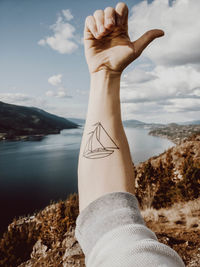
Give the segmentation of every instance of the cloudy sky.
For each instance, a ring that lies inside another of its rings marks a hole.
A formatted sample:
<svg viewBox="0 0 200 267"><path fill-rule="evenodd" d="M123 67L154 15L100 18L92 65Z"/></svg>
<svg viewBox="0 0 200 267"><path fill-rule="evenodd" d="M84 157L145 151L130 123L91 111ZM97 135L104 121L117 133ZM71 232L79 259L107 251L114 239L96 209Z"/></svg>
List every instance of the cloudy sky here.
<svg viewBox="0 0 200 267"><path fill-rule="evenodd" d="M52 113L66 117L86 118L89 89L89 75L84 55L82 38L85 18L97 9L103 9L108 6L115 6L118 1L110 0L87 0L83 1L55 0L0 0L0 101L27 106L35 106ZM142 56L129 66L122 75L121 88L121 106L123 119L136 119L148 122L177 122L200 119L200 22L199 18L200 6L200 1L194 0L176 0L172 1L164 0L143 1L139 0L125 0L129 8L129 33L133 41L146 31L153 28L159 28L165 30L165 36L154 41L145 51Z"/></svg>

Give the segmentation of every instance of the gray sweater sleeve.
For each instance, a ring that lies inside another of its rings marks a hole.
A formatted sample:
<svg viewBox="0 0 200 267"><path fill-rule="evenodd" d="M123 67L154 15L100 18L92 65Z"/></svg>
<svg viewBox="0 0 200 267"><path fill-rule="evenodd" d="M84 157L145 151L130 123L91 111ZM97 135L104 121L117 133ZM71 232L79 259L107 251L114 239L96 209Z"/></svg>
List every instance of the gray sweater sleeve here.
<svg viewBox="0 0 200 267"><path fill-rule="evenodd" d="M112 192L104 195L95 200L86 207L79 215L76 221L75 235L85 255L85 262L87 267L142 267L146 266L151 267L173 267L183 267L184 265L183 261L174 250L158 241L155 234L151 230L146 227L143 219L140 213L137 199L133 194L126 192Z"/></svg>

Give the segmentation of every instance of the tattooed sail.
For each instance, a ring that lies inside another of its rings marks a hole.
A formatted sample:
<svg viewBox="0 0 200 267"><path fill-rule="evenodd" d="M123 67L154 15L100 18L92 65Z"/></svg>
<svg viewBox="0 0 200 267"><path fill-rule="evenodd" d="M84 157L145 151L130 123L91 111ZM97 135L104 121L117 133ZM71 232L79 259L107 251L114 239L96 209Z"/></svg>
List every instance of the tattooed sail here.
<svg viewBox="0 0 200 267"><path fill-rule="evenodd" d="M112 154L115 151L112 149L120 149L109 135L105 129L99 121L98 123L94 124L96 126L94 130L95 131L90 132L89 134L90 136L84 150L83 156L87 158L93 159L102 158L106 157Z"/></svg>

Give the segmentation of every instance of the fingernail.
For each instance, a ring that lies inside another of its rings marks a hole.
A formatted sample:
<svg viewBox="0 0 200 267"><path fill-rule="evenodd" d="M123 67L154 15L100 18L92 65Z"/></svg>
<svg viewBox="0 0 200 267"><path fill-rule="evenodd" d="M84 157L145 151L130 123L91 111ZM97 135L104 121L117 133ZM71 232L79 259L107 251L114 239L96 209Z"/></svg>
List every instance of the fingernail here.
<svg viewBox="0 0 200 267"><path fill-rule="evenodd" d="M104 32L105 30L104 26L102 24L99 29L99 32L100 34Z"/></svg>
<svg viewBox="0 0 200 267"><path fill-rule="evenodd" d="M114 25L114 20L110 18L111 19L106 19L106 23L104 24L109 25Z"/></svg>

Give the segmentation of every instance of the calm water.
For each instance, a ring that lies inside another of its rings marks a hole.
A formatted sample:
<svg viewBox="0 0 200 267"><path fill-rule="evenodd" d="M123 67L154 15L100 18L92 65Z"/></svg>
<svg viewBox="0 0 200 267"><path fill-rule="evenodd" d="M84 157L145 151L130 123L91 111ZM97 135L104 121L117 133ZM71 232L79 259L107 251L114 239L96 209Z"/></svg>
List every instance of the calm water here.
<svg viewBox="0 0 200 267"><path fill-rule="evenodd" d="M41 141L36 141L18 142L12 141L0 142L0 202L1 214L0 233L4 230L7 224L11 221L13 217L30 213L38 209L45 207L52 200L65 199L67 195L73 192L77 192L77 172L78 156L82 133L83 129L73 129L69 130L64 130L58 135L49 135ZM156 137L148 136L148 130L137 128L125 128L130 147L133 160L136 164L162 152L173 145L170 141Z"/></svg>

